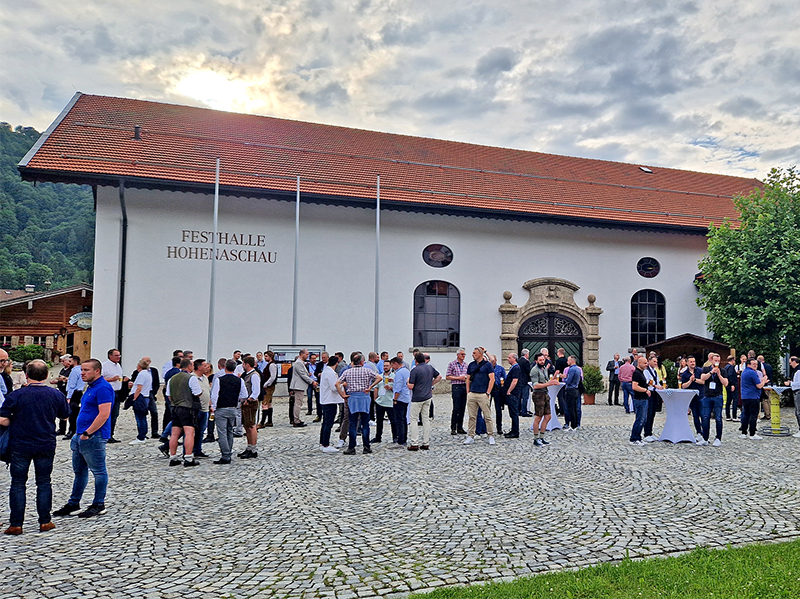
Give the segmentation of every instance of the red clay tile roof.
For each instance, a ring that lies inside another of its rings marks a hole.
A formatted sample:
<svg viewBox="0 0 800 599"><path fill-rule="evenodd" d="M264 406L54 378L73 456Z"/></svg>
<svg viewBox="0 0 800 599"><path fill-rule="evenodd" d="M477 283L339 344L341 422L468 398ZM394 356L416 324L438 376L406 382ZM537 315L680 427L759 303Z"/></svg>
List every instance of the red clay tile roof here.
<svg viewBox="0 0 800 599"><path fill-rule="evenodd" d="M381 200L391 204L509 215L588 221L699 230L738 217L731 198L761 186L759 180L655 167L647 174L636 165L430 139L137 100L77 94L59 118L19 165L25 179L75 180L80 178L113 180L122 177L131 182L166 181L178 186L214 185L215 158L221 158L221 188L294 192L298 174L301 178L301 192L326 196L374 199L376 176L381 176ZM135 125L141 126L141 140L134 140Z"/></svg>

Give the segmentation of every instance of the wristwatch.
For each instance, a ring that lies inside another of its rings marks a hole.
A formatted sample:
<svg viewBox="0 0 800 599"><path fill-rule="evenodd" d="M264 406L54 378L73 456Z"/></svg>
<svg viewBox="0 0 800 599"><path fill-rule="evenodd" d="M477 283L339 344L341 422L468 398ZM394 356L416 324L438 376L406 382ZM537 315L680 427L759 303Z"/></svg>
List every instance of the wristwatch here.
<svg viewBox="0 0 800 599"><path fill-rule="evenodd" d="M78 436L87 436L87 438L90 438L94 435L92 434L87 432L89 431L84 431Z"/></svg>

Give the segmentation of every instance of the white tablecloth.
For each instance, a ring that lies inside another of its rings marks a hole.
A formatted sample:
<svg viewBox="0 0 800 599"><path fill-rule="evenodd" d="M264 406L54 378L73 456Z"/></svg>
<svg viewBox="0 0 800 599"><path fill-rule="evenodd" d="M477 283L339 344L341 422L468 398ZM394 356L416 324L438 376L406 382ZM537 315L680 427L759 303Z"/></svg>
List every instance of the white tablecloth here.
<svg viewBox="0 0 800 599"><path fill-rule="evenodd" d="M659 441L669 441L673 443L686 442L696 443L695 438L690 427L687 415L689 404L698 391L690 389L665 389L656 391L662 399L666 413L666 420Z"/></svg>
<svg viewBox="0 0 800 599"><path fill-rule="evenodd" d="M559 390L565 386L564 382L557 385L549 386L547 389L549 397L550 403L551 418L547 426L547 430L549 431L557 429L562 429L563 427L556 414L556 400Z"/></svg>

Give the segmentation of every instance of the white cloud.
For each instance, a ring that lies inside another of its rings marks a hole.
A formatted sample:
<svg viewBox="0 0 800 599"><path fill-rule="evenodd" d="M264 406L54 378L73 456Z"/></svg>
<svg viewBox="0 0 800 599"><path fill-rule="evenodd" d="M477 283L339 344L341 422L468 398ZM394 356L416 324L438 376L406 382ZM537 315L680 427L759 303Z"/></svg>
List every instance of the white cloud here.
<svg viewBox="0 0 800 599"><path fill-rule="evenodd" d="M494 145L699 170L763 177L770 167L797 164L800 129L800 14L789 0L642 3L629 0L517 1L323 0L213 0L48 2L0 0L13 18L0 22L1 66L0 119L44 129L77 89L89 93L133 97Z"/></svg>

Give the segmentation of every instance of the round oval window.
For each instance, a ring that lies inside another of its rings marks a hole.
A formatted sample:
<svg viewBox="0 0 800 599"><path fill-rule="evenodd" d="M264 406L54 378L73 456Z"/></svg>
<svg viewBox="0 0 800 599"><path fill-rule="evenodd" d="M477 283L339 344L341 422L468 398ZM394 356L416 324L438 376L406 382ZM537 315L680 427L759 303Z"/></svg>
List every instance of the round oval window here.
<svg viewBox="0 0 800 599"><path fill-rule="evenodd" d="M643 277L648 278L652 278L658 275L660 271L660 265L658 261L651 257L646 257L639 260L637 264L637 272Z"/></svg>
<svg viewBox="0 0 800 599"><path fill-rule="evenodd" d="M452 251L449 247L439 244L431 244L424 249L422 255L425 263L433 267L440 268L448 266L453 261L453 255Z"/></svg>

